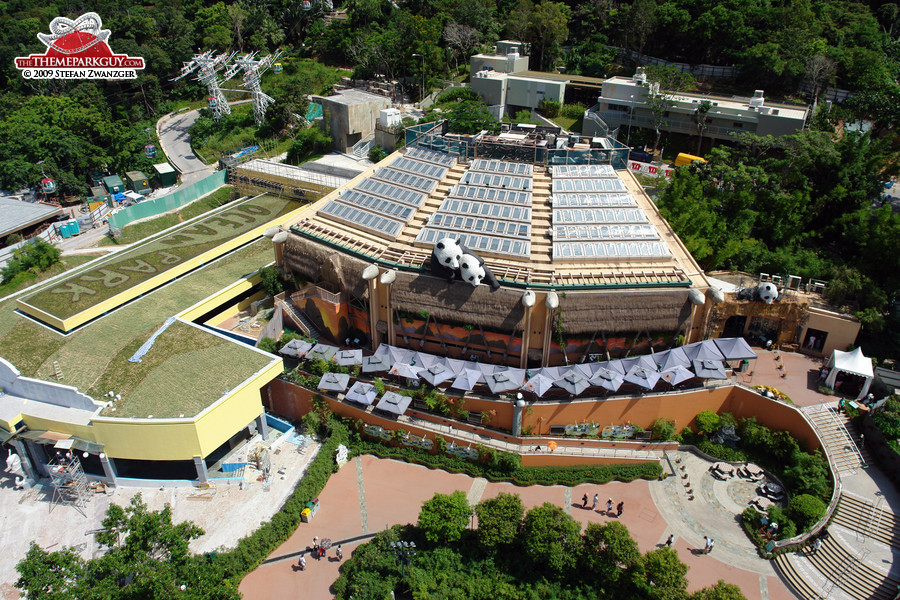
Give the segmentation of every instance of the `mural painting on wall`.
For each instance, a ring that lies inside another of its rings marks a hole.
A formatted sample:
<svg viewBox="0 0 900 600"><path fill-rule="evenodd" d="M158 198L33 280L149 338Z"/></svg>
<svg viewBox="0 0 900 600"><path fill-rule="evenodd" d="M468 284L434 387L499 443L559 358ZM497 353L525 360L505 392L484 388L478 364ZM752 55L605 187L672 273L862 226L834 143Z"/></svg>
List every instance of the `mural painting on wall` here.
<svg viewBox="0 0 900 600"><path fill-rule="evenodd" d="M360 339L359 344L363 345L367 344L369 332L368 317L364 310L351 306L346 300L336 304L317 298L307 298L302 310L319 331L329 336L332 341L340 343L347 339Z"/></svg>

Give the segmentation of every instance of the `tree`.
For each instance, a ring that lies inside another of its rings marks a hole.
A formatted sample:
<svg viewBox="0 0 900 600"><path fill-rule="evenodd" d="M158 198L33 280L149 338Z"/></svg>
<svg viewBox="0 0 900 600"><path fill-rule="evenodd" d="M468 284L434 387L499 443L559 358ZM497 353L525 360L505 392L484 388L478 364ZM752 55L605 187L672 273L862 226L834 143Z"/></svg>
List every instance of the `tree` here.
<svg viewBox="0 0 900 600"><path fill-rule="evenodd" d="M539 70L552 69L559 49L559 45L567 39L569 35L568 23L571 13L570 8L564 3L545 0L536 6L529 16L525 39L531 43L532 53L537 52Z"/></svg>
<svg viewBox="0 0 900 600"><path fill-rule="evenodd" d="M426 539L434 543L441 543L454 542L459 540L468 523L473 511L469 504L465 493L458 490L449 495L437 493L433 498L423 503L418 520L418 526L422 529Z"/></svg>
<svg viewBox="0 0 900 600"><path fill-rule="evenodd" d="M260 284L268 296L274 296L284 291L284 289L279 272L274 266L267 266L260 270L261 283Z"/></svg>
<svg viewBox="0 0 900 600"><path fill-rule="evenodd" d="M813 105L810 113L815 114L819 96L822 91L827 87L834 75L836 66L833 60L822 54L817 54L809 59L806 64L805 79L810 89L810 93L813 98Z"/></svg>
<svg viewBox="0 0 900 600"><path fill-rule="evenodd" d="M524 550L537 569L552 572L567 571L573 568L575 562L573 558L581 544L580 535L580 524L559 507L550 503L544 503L543 505L533 508L526 514L521 537Z"/></svg>
<svg viewBox="0 0 900 600"><path fill-rule="evenodd" d="M695 418L697 425L701 432L713 433L718 429L720 420L719 416L714 411L706 410L697 414Z"/></svg>
<svg viewBox="0 0 900 600"><path fill-rule="evenodd" d="M20 575L16 585L28 599L69 598L120 600L143 598L178 598L197 597L197 591L202 590L203 597L218 600L235 600L241 596L205 558L193 557L189 551L189 543L204 532L191 522L173 524L171 509L168 504L160 511L150 511L138 493L126 508L111 504L102 523L103 530L95 534L98 543L105 552L101 557L84 561L70 549L49 553L32 544L26 556L16 567ZM182 584L188 591L180 591Z"/></svg>
<svg viewBox="0 0 900 600"><path fill-rule="evenodd" d="M746 600L739 587L733 584L727 583L721 579L713 586L704 588L696 592L690 596L690 600Z"/></svg>
<svg viewBox="0 0 900 600"><path fill-rule="evenodd" d="M703 133L707 127L708 123L707 115L713 106L710 100L702 100L695 111L694 116L698 132L698 143L695 155L700 155L702 145Z"/></svg>
<svg viewBox="0 0 900 600"><path fill-rule="evenodd" d="M648 552L641 557L633 571L632 582L645 598L653 600L679 600L685 597L688 583L686 577L688 567L680 561L676 552L669 547L662 547Z"/></svg>
<svg viewBox="0 0 900 600"><path fill-rule="evenodd" d="M61 250L43 240L39 239L12 250L12 257L2 269L2 283L7 283L20 273L29 272L37 273L48 270L52 266L60 261Z"/></svg>
<svg viewBox="0 0 900 600"><path fill-rule="evenodd" d="M597 574L603 580L616 581L636 565L641 558L641 554L636 542L631 536L626 526L619 522L613 521L605 524L589 523L582 537L583 543L583 557L585 571Z"/></svg>
<svg viewBox="0 0 900 600"><path fill-rule="evenodd" d="M443 32L443 39L451 50L454 60L454 70L458 69L459 56L467 57L471 51L481 40L481 34L477 29L454 22L450 22L445 25Z"/></svg>
<svg viewBox="0 0 900 600"><path fill-rule="evenodd" d="M654 149L658 147L661 134L661 128L667 125L666 116L669 110L673 106L676 93L693 87L696 83L692 75L670 66L652 65L643 68L650 86L649 92L645 104L650 109L654 129L656 133L654 144Z"/></svg>
<svg viewBox="0 0 900 600"><path fill-rule="evenodd" d="M484 500L476 506L475 511L478 518L478 527L477 531L478 539L482 547L486 549L493 549L513 543L521 526L524 510L520 497L516 494L499 493L496 497Z"/></svg>
<svg viewBox="0 0 900 600"><path fill-rule="evenodd" d="M448 127L451 132L467 134L475 134L485 129L494 134L499 133L500 123L488 110L483 101L463 101L456 105L448 115Z"/></svg>

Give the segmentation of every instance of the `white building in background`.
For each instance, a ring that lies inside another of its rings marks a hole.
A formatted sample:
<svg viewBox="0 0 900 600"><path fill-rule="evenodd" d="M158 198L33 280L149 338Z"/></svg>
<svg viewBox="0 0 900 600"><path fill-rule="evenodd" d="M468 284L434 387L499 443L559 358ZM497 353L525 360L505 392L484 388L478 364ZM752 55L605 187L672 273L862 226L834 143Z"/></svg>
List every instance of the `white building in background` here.
<svg viewBox="0 0 900 600"><path fill-rule="evenodd" d="M779 136L792 134L802 130L809 112L808 106L766 102L763 90L757 90L752 98L715 96L687 93L676 93L671 97L672 105L665 115L665 124L661 129L668 132L695 135L698 130L696 118L697 110L705 99L711 102L711 107L706 116L707 126L703 132L705 138L728 140L732 134L747 132L762 136L766 135ZM598 103L587 111L583 133L588 136L593 134L590 128L597 127L596 118L602 119L611 129L624 126L653 128L652 112L647 103L654 89L640 70L632 77L614 77L604 81Z"/></svg>

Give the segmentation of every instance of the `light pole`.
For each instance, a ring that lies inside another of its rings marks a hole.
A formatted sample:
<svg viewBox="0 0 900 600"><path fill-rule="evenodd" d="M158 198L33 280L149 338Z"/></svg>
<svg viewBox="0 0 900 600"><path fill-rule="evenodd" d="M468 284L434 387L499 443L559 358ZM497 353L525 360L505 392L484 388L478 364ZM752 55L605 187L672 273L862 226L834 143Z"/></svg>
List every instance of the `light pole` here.
<svg viewBox="0 0 900 600"><path fill-rule="evenodd" d="M408 542L404 541L396 542L391 541L389 547L389 551L397 557L396 562L401 565L401 579L405 578L405 566L411 564L412 558L416 553L416 546L414 542Z"/></svg>
<svg viewBox="0 0 900 600"><path fill-rule="evenodd" d="M420 104L424 99L425 77L425 58L423 54L415 53L411 55L414 57L418 57L422 59L422 78L421 97Z"/></svg>
<svg viewBox="0 0 900 600"><path fill-rule="evenodd" d="M634 95L630 95L631 104L629 114L629 120L628 129L627 133L626 146L630 146L630 134L633 116L634 106Z"/></svg>

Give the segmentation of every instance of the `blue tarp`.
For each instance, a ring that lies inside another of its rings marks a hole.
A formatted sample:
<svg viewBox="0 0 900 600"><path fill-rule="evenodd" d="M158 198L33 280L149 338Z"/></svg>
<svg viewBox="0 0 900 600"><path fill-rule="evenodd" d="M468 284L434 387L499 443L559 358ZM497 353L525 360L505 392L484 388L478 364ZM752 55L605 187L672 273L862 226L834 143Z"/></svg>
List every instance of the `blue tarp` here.
<svg viewBox="0 0 900 600"><path fill-rule="evenodd" d="M112 196L115 201L119 202L123 202L126 200L126 196L122 193L117 193Z"/></svg>
<svg viewBox="0 0 900 600"><path fill-rule="evenodd" d="M138 350L132 357L128 359L131 362L140 363L142 358L152 347L157 337L169 327L175 321L175 317L170 317L165 322L162 327L157 330Z"/></svg>
<svg viewBox="0 0 900 600"><path fill-rule="evenodd" d="M239 463L225 463L221 464L221 471L224 473L232 473L237 471L247 466L250 463L244 462Z"/></svg>

